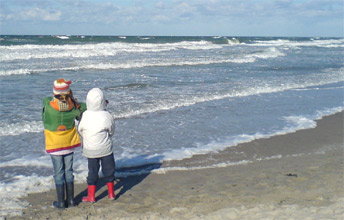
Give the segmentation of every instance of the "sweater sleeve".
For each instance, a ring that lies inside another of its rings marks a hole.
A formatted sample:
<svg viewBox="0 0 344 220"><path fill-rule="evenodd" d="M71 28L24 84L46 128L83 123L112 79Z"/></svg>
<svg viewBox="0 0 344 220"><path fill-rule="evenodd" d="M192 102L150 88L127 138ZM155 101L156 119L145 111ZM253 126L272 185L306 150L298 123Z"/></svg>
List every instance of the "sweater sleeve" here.
<svg viewBox="0 0 344 220"><path fill-rule="evenodd" d="M49 105L49 103L52 98L53 97L45 97L43 100L42 116L42 121L44 121L45 117L45 107L48 103Z"/></svg>
<svg viewBox="0 0 344 220"><path fill-rule="evenodd" d="M76 117L76 120L80 121L82 117L83 112L87 110L86 105L85 103L79 103L80 105L81 106L77 109L78 113Z"/></svg>
<svg viewBox="0 0 344 220"><path fill-rule="evenodd" d="M77 128L80 135L81 136L83 136L83 120L80 120L80 121Z"/></svg>
<svg viewBox="0 0 344 220"><path fill-rule="evenodd" d="M111 125L109 129L109 135L112 136L114 135L115 129L115 121L113 116L109 113L110 121L111 121Z"/></svg>

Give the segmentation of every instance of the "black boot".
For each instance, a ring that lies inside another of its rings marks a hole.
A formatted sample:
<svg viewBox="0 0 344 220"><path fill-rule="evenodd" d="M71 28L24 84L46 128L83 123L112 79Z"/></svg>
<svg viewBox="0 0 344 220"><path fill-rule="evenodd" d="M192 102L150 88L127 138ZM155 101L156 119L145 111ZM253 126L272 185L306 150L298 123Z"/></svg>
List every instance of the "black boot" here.
<svg viewBox="0 0 344 220"><path fill-rule="evenodd" d="M54 201L53 204L54 207L60 209L64 209L65 207L65 200L64 202L65 196L65 185L64 184L60 185L56 185L57 200L59 201Z"/></svg>
<svg viewBox="0 0 344 220"><path fill-rule="evenodd" d="M68 207L72 207L75 206L74 195L74 184L73 182L71 183L67 183L66 185L66 189L67 203Z"/></svg>

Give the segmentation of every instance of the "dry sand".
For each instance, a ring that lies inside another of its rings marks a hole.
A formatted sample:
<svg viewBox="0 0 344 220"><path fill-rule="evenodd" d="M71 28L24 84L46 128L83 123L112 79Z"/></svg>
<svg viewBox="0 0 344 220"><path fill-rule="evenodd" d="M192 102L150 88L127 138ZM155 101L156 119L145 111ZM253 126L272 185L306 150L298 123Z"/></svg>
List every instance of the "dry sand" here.
<svg viewBox="0 0 344 220"><path fill-rule="evenodd" d="M30 206L24 210L22 216L5 218L8 219L100 219L245 219L344 219L344 179L343 148L343 112L318 120L318 126L313 129L302 130L291 134L277 136L235 146L247 150L252 148L252 154L259 155L263 152L273 149L272 156L280 153L280 158L261 159L248 164L188 171L170 171L165 174L151 173L150 174L119 179L116 185L117 198L114 202L107 199L106 186L101 182L97 194L97 202L93 204L81 203L76 207L61 210L57 210L51 207L51 203L56 199L55 191L33 194L23 199L29 202ZM220 153L200 156L181 161L175 161L168 164L173 166L188 167L192 164L198 164L210 157L222 162L232 151L228 149ZM86 184L76 185L76 198L79 202L87 189Z"/></svg>

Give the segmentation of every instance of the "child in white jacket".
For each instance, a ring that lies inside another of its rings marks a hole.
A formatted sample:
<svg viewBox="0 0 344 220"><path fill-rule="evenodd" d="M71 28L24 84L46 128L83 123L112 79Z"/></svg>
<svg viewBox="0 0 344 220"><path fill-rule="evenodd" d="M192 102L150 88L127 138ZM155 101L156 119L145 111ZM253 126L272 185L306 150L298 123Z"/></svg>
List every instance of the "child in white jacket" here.
<svg viewBox="0 0 344 220"><path fill-rule="evenodd" d="M115 127L115 122L113 117L106 109L107 102L101 89L97 88L93 88L88 93L86 100L87 109L83 114L78 127L78 130L83 139L83 155L88 158L88 175L87 179L88 189L88 196L82 199L83 202L95 202L95 198L96 184L99 178L98 174L100 167L100 162L102 167L102 171L104 175L104 180L106 181L108 189L108 197L111 201L115 199L114 189L115 169L115 162L112 149L113 146L111 137L114 133Z"/></svg>

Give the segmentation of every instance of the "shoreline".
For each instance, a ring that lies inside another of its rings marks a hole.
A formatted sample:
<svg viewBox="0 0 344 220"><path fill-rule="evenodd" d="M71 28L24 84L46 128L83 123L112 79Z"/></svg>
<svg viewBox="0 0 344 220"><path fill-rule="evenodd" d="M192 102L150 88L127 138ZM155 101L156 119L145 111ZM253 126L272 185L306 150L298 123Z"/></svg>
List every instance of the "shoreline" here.
<svg viewBox="0 0 344 220"><path fill-rule="evenodd" d="M194 155L190 158L186 158L181 160L166 161L161 167L184 167L211 166L215 164L221 164L229 161L233 162L234 167L235 163L244 160L248 160L252 162L256 162L269 159L302 154L313 153L324 148L322 146L340 143L344 142L343 126L344 120L344 110L331 115L322 117L322 119L316 120L316 127L312 128L301 129L290 133L277 135L266 138L255 139L251 141L237 144L218 152L211 152L207 154Z"/></svg>
<svg viewBox="0 0 344 220"><path fill-rule="evenodd" d="M8 219L174 219L254 219L279 217L279 219L287 218L298 219L342 219L344 212L344 200L343 121L343 111L323 118L317 121L317 127L257 140L235 146L236 150L243 149L258 160L248 164L195 170L177 171L169 171L165 174L151 173L119 179L115 184L117 198L114 202L107 199L106 185L100 181L96 195L97 202L93 204L81 203L75 207L62 210L57 210L51 207L51 203L56 199L55 190L47 192L31 194L21 200L30 202L28 208L23 210L23 216L4 217ZM219 153L213 153L205 155L198 155L188 159L168 162L168 166L188 167L208 164L210 158L220 163L227 160L233 153L233 148L229 148ZM77 202L81 201L82 196L86 195L87 186L85 180L85 184L75 184L75 194ZM267 151L272 155L264 158L260 155L266 155Z"/></svg>

